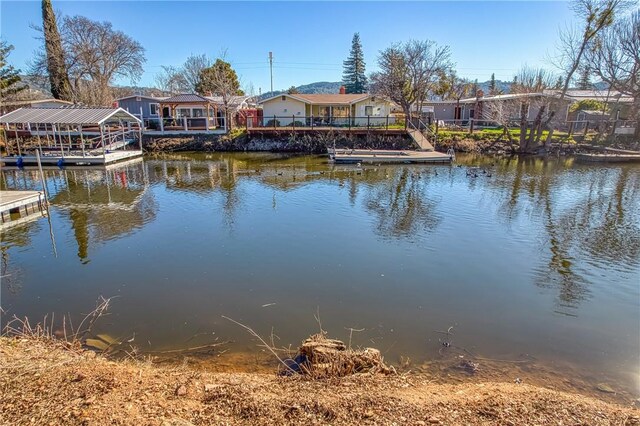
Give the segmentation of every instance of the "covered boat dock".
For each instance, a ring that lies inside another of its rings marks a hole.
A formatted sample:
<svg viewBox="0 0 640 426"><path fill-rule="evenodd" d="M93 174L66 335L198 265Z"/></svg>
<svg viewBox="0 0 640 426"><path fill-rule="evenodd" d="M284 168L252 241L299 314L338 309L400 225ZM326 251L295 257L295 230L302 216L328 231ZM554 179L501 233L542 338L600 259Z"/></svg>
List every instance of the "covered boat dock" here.
<svg viewBox="0 0 640 426"><path fill-rule="evenodd" d="M4 126L6 152L0 159L4 165L24 166L37 164L39 155L42 164L62 166L71 165L103 165L136 157L142 156L142 129L140 120L122 108L100 108L64 107L62 108L21 108L0 117L0 124ZM13 138L15 143L8 143Z"/></svg>

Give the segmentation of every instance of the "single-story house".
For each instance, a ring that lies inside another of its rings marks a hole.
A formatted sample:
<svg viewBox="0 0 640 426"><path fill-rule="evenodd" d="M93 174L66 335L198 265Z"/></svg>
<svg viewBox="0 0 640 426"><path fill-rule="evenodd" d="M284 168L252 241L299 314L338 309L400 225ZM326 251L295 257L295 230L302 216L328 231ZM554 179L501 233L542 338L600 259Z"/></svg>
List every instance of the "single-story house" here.
<svg viewBox="0 0 640 426"><path fill-rule="evenodd" d="M263 110L263 126L270 126L274 125L285 126L294 124L298 126L329 126L333 125L342 126L350 124L354 126L380 125L389 122L390 124L395 122L395 116L391 115L393 103L382 97L370 94L351 94L340 93L336 94L283 94L267 98L259 102Z"/></svg>
<svg viewBox="0 0 640 426"><path fill-rule="evenodd" d="M66 107L74 104L70 102L52 98L47 99L31 100L4 101L0 102L0 115L3 115L20 108L51 108Z"/></svg>
<svg viewBox="0 0 640 426"><path fill-rule="evenodd" d="M160 130L160 115L165 119L182 120L187 119L187 128L193 130L205 130L204 118L210 117L210 127L224 127L223 107L224 101L221 96L203 96L195 94L179 94L171 97L163 97L136 95L129 96L117 99L117 105L135 115L143 120L147 129ZM231 112L231 117L235 119L238 112L252 106L251 98L247 96L232 96L227 104ZM176 125L182 128L183 124Z"/></svg>
<svg viewBox="0 0 640 426"><path fill-rule="evenodd" d="M538 93L525 93L523 94L510 94L491 96L470 97L458 100L426 101L423 105L423 111L427 108L433 111L434 119L446 123L453 123L463 125L467 125L470 120L491 122L497 120L499 115L507 114L507 117L500 117L501 119L520 120L520 107L523 103L527 105L527 120L534 120L543 105L547 106L554 96ZM566 116L567 109L560 113L559 116Z"/></svg>

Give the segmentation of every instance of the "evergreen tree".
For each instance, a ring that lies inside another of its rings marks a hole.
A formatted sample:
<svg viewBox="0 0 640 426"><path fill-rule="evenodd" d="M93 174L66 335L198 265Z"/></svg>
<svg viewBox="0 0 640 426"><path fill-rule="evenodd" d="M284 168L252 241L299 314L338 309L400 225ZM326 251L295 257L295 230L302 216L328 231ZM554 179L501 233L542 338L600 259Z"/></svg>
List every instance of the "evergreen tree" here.
<svg viewBox="0 0 640 426"><path fill-rule="evenodd" d="M555 84L553 88L558 90L562 89L564 82L562 76L559 76L558 79Z"/></svg>
<svg viewBox="0 0 640 426"><path fill-rule="evenodd" d="M299 93L298 89L294 86L291 86L287 91L288 94L297 94Z"/></svg>
<svg viewBox="0 0 640 426"><path fill-rule="evenodd" d="M51 4L51 0L42 0L42 7L43 29L47 62L47 70L49 77L52 94L54 98L68 101L72 101L72 93L71 86L68 75L67 66L65 62L65 57L57 24L55 15Z"/></svg>
<svg viewBox="0 0 640 426"><path fill-rule="evenodd" d="M359 33L355 33L352 40L352 45L349 56L343 63L343 83L347 93L354 93L356 94L365 93L367 89L367 79L365 73L365 65L363 52L361 43Z"/></svg>
<svg viewBox="0 0 640 426"><path fill-rule="evenodd" d="M591 74L589 67L585 66L584 66L579 70L579 74L577 84L577 88L581 90L588 90L592 89L592 84L590 80Z"/></svg>
<svg viewBox="0 0 640 426"><path fill-rule="evenodd" d="M19 70L17 70L7 63L7 58L9 54L14 48L13 46L4 41L0 41L0 99L6 99L7 96L15 94L27 88L27 86L23 84L18 84L22 81L19 75Z"/></svg>
<svg viewBox="0 0 640 426"><path fill-rule="evenodd" d="M495 73L492 73L491 76L489 87L489 94L491 95L495 95L497 91L496 90L496 86Z"/></svg>

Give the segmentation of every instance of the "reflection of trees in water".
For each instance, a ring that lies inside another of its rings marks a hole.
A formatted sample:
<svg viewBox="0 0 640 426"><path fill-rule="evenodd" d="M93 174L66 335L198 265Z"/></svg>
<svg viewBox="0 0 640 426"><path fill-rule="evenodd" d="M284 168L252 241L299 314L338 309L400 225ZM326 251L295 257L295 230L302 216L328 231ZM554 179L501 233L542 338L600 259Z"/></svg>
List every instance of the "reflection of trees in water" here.
<svg viewBox="0 0 640 426"><path fill-rule="evenodd" d="M2 286L8 290L11 294L17 294L20 290L22 281L20 277L22 273L21 269L10 264L9 259L9 251L16 247L26 247L31 245L31 235L35 232L40 229L40 224L36 221L21 224L8 229L3 229L0 233L0 273Z"/></svg>
<svg viewBox="0 0 640 426"><path fill-rule="evenodd" d="M568 160L548 160L529 158L515 158L497 163L496 179L490 183L503 194L500 210L510 223L521 213L530 208L532 218L539 218L545 232L545 244L549 251L548 261L536 268L536 283L540 286L559 289L558 302L562 308L573 308L588 295L588 281L578 270L574 257L581 253L587 256L587 262L601 268L618 268L629 270L640 264L640 232L636 199L640 190L640 174L628 166L614 167L585 167L577 166L570 170L566 170ZM582 192L586 184L587 190Z"/></svg>
<svg viewBox="0 0 640 426"><path fill-rule="evenodd" d="M157 206L151 192L146 189L143 163L117 169L97 172L85 170L64 171L63 177L66 182L64 190L60 190L51 200L51 204L68 213L71 224L78 247L78 258L87 263L90 244L102 242L128 235L155 218Z"/></svg>
<svg viewBox="0 0 640 426"><path fill-rule="evenodd" d="M436 211L436 203L427 197L424 183L427 178L419 173L403 166L395 172L390 178L368 187L365 196L365 207L377 217L376 231L385 237L400 238L414 236L421 231L429 231L435 229L441 220Z"/></svg>

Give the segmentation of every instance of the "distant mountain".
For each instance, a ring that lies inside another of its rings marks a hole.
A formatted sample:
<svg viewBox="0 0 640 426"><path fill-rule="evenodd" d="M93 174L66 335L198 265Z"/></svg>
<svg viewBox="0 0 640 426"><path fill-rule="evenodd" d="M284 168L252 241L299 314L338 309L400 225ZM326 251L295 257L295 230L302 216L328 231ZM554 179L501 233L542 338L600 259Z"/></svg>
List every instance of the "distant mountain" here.
<svg viewBox="0 0 640 426"><path fill-rule="evenodd" d="M511 82L499 80L496 80L496 88L499 93L505 94L509 93L510 88L511 86ZM490 91L490 80L483 82L478 82L478 89L483 91L486 97L488 96Z"/></svg>
<svg viewBox="0 0 640 426"><path fill-rule="evenodd" d="M342 86L342 82L315 82L307 84L298 86L297 85L296 89L299 93L308 94L324 94L339 93L340 86ZM282 94L287 92L287 90L281 90L277 91L263 93L260 97L261 100L264 99Z"/></svg>

